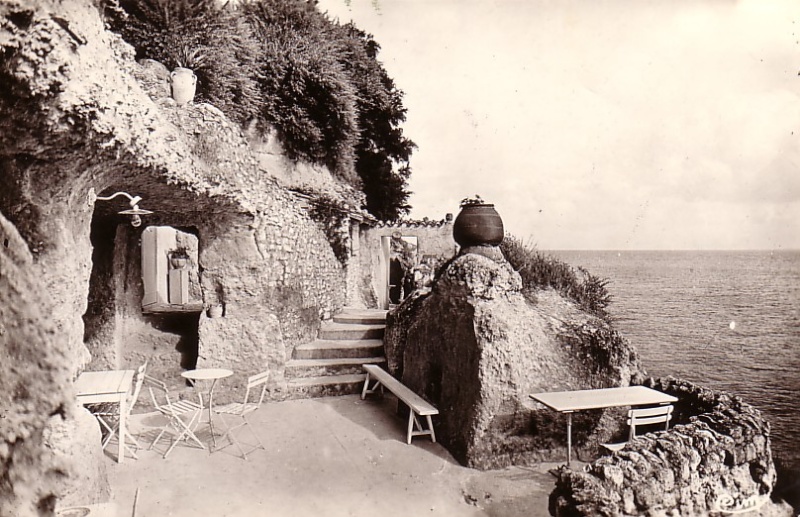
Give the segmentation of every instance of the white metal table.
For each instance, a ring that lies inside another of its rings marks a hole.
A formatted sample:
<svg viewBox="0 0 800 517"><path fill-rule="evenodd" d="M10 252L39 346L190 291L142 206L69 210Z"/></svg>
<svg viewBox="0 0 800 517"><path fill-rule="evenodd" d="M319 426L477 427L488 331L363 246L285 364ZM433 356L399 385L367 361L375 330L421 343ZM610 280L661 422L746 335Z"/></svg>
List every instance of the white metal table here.
<svg viewBox="0 0 800 517"><path fill-rule="evenodd" d="M233 375L233 371L228 369L220 368L200 368L202 369L189 370L181 373L181 376L191 381L193 385L198 381L212 381L208 393L208 410L209 426L212 438L213 448L216 449L216 440L213 428L213 422L212 418L213 410L213 390L218 380Z"/></svg>
<svg viewBox="0 0 800 517"><path fill-rule="evenodd" d="M94 403L110 402L119 404L119 420L118 439L119 445L118 462L122 464L124 457L125 438L126 434L127 398L133 380L134 370L109 370L107 371L87 371L82 373L76 381L75 386L78 401L84 405Z"/></svg>
<svg viewBox="0 0 800 517"><path fill-rule="evenodd" d="M571 443L572 413L581 410L628 406L661 405L678 401L676 397L643 386L622 387L539 393L531 394L530 397L556 411L566 414L567 418L567 467L571 464Z"/></svg>

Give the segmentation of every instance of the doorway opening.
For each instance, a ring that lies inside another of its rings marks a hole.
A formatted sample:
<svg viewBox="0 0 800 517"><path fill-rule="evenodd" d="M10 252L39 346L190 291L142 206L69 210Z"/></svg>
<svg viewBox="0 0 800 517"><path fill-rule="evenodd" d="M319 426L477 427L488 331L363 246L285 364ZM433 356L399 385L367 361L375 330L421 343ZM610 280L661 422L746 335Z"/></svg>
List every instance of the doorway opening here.
<svg viewBox="0 0 800 517"><path fill-rule="evenodd" d="M400 303L411 294L414 288L413 271L418 262L418 238L414 236L403 236L399 231L389 236L382 237L382 246L386 268L386 300L384 308L390 308Z"/></svg>

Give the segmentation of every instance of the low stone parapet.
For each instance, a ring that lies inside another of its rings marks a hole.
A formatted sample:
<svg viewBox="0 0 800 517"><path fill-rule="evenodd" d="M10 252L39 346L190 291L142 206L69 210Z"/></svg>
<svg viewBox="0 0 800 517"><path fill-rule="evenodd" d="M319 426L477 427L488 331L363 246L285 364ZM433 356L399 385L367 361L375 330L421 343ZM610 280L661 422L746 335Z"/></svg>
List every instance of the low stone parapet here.
<svg viewBox="0 0 800 517"><path fill-rule="evenodd" d="M770 427L759 411L735 396L669 377L664 379L649 379L644 385L680 398L675 405L674 423L671 429L639 436L618 453L602 456L579 472L563 470L550 497L550 514L557 516L623 516L660 515L701 516L726 515L752 511L751 515L792 515L789 506L773 503L770 496L777 478L770 447Z"/></svg>

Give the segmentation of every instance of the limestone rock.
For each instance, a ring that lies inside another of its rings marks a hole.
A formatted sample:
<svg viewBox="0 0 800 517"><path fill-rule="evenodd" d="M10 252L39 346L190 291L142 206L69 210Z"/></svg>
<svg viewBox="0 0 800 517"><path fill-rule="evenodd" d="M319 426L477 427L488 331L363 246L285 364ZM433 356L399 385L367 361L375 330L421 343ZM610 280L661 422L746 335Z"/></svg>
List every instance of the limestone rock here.
<svg viewBox="0 0 800 517"><path fill-rule="evenodd" d="M266 350L238 373L255 373L264 359L278 380L283 374L276 358L294 344L311 340L319 324L319 313L335 313L344 305L345 276L324 235L293 198L260 169L241 129L215 107L204 103L176 106L163 90L163 70L155 63L136 64L133 48L106 29L96 1L12 0L0 3L0 49L4 57L0 85L0 227L4 245L0 250L0 347L0 469L6 482L0 483L0 515L33 515L51 512L59 495L58 478L72 469L74 456L59 448L45 448L41 438L49 415L62 415L68 426L74 417L72 383L81 370L140 366L146 348L155 349L153 336L162 334L157 356L175 355L174 344L181 336L141 312L141 280L136 278L139 231L118 211L127 207L122 200L98 202L96 196L121 191L144 198L141 207L155 212L145 217L146 225L161 224L191 229L199 238L200 296L205 306L254 307L252 315L235 310L224 317L232 323L204 333L196 328L178 330L202 335L201 350L249 349L262 344ZM178 372L178 361L156 373ZM92 364L83 339L97 352Z"/></svg>
<svg viewBox="0 0 800 517"><path fill-rule="evenodd" d="M215 403L224 403L242 400L247 376L270 368L271 372L269 385L271 393L277 397L287 389L283 369L286 359L285 346L278 317L265 308L250 308L231 305L225 307L225 313L220 317L201 317L200 326L201 341L206 344L200 351L199 367L225 367L237 372L236 376L224 380L225 389L216 391ZM258 329L254 329L250 321L259 321Z"/></svg>
<svg viewBox="0 0 800 517"><path fill-rule="evenodd" d="M595 383L624 386L639 369L635 353L627 348L607 361L585 355L580 348L567 346L561 335L569 330L564 323L603 325L597 319L583 313L554 292L540 292L537 305L532 305L521 295L522 283L520 277L507 262L467 252L453 260L434 283L430 293L410 298L389 314L384 342L390 371L412 389L435 404L441 411L436 425L437 437L461 463L478 469L528 463L564 452L556 444L563 439L564 433L556 415L548 409L533 407L529 395L535 392L588 388ZM577 427L591 430L597 426L598 416L582 416Z"/></svg>
<svg viewBox="0 0 800 517"><path fill-rule="evenodd" d="M89 412L82 408L76 408L74 419L64 420L59 416L51 417L45 430L44 441L47 447L54 451L55 455L70 462L72 467L68 475L59 476L57 490L60 495L59 505L66 507L109 502L111 492L106 473L106 462L110 460L97 445L101 440L101 434L98 422Z"/></svg>
<svg viewBox="0 0 800 517"><path fill-rule="evenodd" d="M54 307L37 270L33 268L34 258L22 237L4 216L0 214L0 292L0 353L4 359L0 363L0 470L5 481L0 484L0 515L33 516L53 508L60 492L56 483L72 467L44 446L43 430L52 413L70 419L70 392L66 390L71 380L69 367L71 363L66 338L56 332L54 320L48 316L53 313Z"/></svg>
<svg viewBox="0 0 800 517"><path fill-rule="evenodd" d="M134 74L153 100L171 98L170 73L168 69L161 63L152 59L142 59L138 62L141 68L134 71Z"/></svg>

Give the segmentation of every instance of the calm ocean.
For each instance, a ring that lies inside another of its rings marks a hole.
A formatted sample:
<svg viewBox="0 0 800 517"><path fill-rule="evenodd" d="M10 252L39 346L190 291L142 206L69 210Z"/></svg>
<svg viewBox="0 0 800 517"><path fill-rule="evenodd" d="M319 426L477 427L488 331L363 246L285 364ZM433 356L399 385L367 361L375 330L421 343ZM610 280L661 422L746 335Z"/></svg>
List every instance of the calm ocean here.
<svg viewBox="0 0 800 517"><path fill-rule="evenodd" d="M595 275L609 280L607 288L613 297L610 313L616 318L616 328L636 346L648 374L656 377L672 375L709 387L730 391L762 410L772 425L773 451L800 464L800 343L800 251L541 251L574 266L582 266Z"/></svg>

